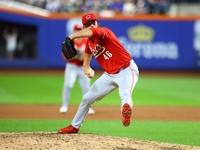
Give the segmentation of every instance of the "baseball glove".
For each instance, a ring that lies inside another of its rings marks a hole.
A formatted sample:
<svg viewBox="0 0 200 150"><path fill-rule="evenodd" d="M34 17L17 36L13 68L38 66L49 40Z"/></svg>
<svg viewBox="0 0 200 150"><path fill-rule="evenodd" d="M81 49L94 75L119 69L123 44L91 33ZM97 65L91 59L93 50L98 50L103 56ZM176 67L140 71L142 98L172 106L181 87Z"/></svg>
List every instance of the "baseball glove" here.
<svg viewBox="0 0 200 150"><path fill-rule="evenodd" d="M65 39L65 42L62 43L62 52L65 58L67 59L71 59L77 55L77 52L74 46L74 41L69 38L69 37L68 35Z"/></svg>

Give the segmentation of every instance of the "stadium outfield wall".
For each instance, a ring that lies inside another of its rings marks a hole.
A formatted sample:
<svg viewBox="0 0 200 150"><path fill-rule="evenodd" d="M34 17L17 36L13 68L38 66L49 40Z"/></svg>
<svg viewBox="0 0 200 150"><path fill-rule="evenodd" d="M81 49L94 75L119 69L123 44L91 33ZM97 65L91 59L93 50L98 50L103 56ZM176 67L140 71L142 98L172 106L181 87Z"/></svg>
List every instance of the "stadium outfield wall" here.
<svg viewBox="0 0 200 150"><path fill-rule="evenodd" d="M198 70L200 67L200 16L178 16L174 17L170 16L141 15L127 16L118 15L112 18L104 18L97 15L100 25L111 29L116 35L138 65L140 69L171 70ZM81 18L82 14L60 14L56 13L45 16L38 15L28 12L23 12L23 11L0 8L0 21L1 25L0 32L1 47L0 64L0 68L64 68L66 62L62 59L61 52L61 44L66 36L72 33L73 26L77 23L81 23ZM18 56L13 60L8 60L5 56L5 41L2 36L4 28L9 25L16 25L19 29L19 37L21 37L21 42L25 43L27 51L36 45L30 57L29 55ZM91 64L92 68L101 68L93 57ZM34 40L36 42L31 44Z"/></svg>

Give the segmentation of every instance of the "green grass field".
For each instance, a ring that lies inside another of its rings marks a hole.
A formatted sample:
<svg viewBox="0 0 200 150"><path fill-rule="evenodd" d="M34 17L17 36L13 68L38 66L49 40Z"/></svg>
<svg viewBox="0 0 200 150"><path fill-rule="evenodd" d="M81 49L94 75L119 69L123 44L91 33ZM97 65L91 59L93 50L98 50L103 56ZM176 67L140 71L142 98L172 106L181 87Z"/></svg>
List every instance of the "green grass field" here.
<svg viewBox="0 0 200 150"><path fill-rule="evenodd" d="M83 125L80 131L82 133L90 133L107 135L140 139L163 142L180 144L185 145L200 146L200 122L182 122L150 121L137 121L131 122L132 126L126 128L122 126L121 122L117 121L108 121L86 120ZM172 77L167 78L163 77L140 77L140 78L134 90L132 95L135 107L136 106L200 106L200 78L194 78ZM60 105L61 103L62 88L64 79L63 76L43 75L39 76L23 75L0 75L0 104L39 104L46 105L44 104ZM0 119L0 132L33 132L44 131L57 132L58 128L64 127L72 121L70 120L24 120L4 119ZM118 90L117 90L107 96L99 102L94 103L94 105L113 105L120 106L120 100ZM72 91L70 105L79 105L81 100L81 91L77 81ZM91 80L93 82L98 78L96 77Z"/></svg>

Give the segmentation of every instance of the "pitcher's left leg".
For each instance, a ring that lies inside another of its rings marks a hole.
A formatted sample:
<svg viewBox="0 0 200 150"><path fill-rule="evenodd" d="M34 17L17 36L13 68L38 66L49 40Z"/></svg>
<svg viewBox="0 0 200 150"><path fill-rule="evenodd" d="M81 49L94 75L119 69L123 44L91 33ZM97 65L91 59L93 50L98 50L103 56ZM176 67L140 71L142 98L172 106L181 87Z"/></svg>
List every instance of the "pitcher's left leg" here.
<svg viewBox="0 0 200 150"><path fill-rule="evenodd" d="M84 121L89 109L94 102L100 100L108 94L117 88L112 82L111 77L110 77L104 73L101 77L96 80L90 88L88 92L83 96L81 103L75 116L71 124L74 128L79 129L82 125L83 121Z"/></svg>

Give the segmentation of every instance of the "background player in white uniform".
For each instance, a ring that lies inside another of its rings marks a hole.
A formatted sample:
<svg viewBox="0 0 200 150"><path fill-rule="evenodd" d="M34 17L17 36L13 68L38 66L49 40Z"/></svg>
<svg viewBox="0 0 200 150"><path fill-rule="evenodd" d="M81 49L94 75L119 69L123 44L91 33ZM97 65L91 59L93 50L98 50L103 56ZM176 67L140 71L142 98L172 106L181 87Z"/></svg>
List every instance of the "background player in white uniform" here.
<svg viewBox="0 0 200 150"><path fill-rule="evenodd" d="M88 41L86 46L84 58L84 73L89 77L87 78L92 78L94 74L94 70L90 66L90 62L93 54L100 66L105 70L105 73L93 83L88 92L84 95L78 110L70 126L58 130L58 133L78 133L81 126L86 116L89 109L94 102L102 99L102 98L116 89L119 88L119 95L121 99L122 122L124 126L129 126L130 122L133 103L132 100L132 92L137 82L139 77L139 73L138 68L128 52L124 48L115 35L110 29L103 27L99 27L96 16L90 13L83 16L82 19L83 26L85 29L81 31L72 34L68 37L72 40L82 37L88 37Z"/></svg>
<svg viewBox="0 0 200 150"><path fill-rule="evenodd" d="M89 89L90 85L90 79L84 74L83 67L84 52L86 45L87 39L85 38L76 38L78 39L74 40L74 45L78 53L73 59L67 61L65 69L64 78L64 83L62 95L62 105L60 109L59 108L60 113L66 113L68 109L71 91L71 90L73 87L76 80L77 79L78 79L82 92L83 96ZM78 24L77 23L74 27L74 32L76 32L82 30L82 25ZM91 107L88 112L88 114L95 114L95 112Z"/></svg>
<svg viewBox="0 0 200 150"><path fill-rule="evenodd" d="M3 37L5 38L6 42L6 46L7 58L11 60L14 59L15 55L15 52L17 48L17 43L18 31L17 27L13 27L9 28L8 27L4 29Z"/></svg>

